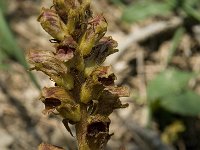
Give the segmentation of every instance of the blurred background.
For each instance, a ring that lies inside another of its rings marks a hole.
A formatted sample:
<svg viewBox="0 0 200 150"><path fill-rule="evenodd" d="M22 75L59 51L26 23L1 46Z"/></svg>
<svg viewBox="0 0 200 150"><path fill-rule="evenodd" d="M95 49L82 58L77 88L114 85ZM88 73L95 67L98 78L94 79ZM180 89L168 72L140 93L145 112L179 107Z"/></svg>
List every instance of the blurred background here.
<svg viewBox="0 0 200 150"><path fill-rule="evenodd" d="M119 52L107 58L105 65L111 64L118 78L117 85L124 85L130 87L131 97L122 100L129 103L129 107L125 109L115 111L110 117L112 121L111 126L110 133L115 132L108 144L107 150L200 150L200 80L199 76L200 70L200 0L93 0L92 7L95 13L103 13L108 23L108 30L107 35L111 35L118 43ZM38 88L53 85L47 76L39 72L27 72L28 66L25 60L25 53L30 49L53 50L52 45L49 41L50 37L43 30L38 22L36 21L42 6L51 7L51 0L0 0L0 150L35 150L42 141L63 147L67 150L76 150L76 141L65 129L59 117L55 115L46 116L42 114L43 104L38 100L40 92Z"/></svg>

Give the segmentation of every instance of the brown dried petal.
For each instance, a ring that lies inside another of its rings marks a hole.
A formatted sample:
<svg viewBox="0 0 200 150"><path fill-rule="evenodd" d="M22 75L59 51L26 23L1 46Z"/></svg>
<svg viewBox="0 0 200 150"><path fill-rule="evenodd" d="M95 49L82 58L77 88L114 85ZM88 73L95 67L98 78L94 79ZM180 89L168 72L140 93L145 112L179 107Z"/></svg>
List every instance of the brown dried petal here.
<svg viewBox="0 0 200 150"><path fill-rule="evenodd" d="M129 89L126 87L122 87L112 86L108 86L104 89L107 90L113 94L118 96L119 97L129 97L130 93L129 94Z"/></svg>
<svg viewBox="0 0 200 150"><path fill-rule="evenodd" d="M122 104L118 96L116 95L114 95L110 92L106 90L104 91L103 91L99 99L98 100L99 104L98 102L98 107L96 113L99 114L108 116L109 115L113 112L114 109L123 108L129 107L128 106L128 104Z"/></svg>
<svg viewBox="0 0 200 150"><path fill-rule="evenodd" d="M111 85L115 84L114 83L114 79L115 81L116 77L112 71L111 68L111 66L102 66L98 67L93 71L91 75L94 81L96 81L96 80L102 84L106 86Z"/></svg>
<svg viewBox="0 0 200 150"><path fill-rule="evenodd" d="M104 149L108 141L112 135L113 134L109 134L109 130L110 120L107 116L102 116L98 114L94 116L90 116L87 121L88 121L87 130L87 140L91 148L92 147L94 149Z"/></svg>
<svg viewBox="0 0 200 150"><path fill-rule="evenodd" d="M76 49L78 45L76 41L75 41L73 37L69 36L65 37L65 38L60 44L59 42L59 47L57 48L67 47L71 48Z"/></svg>

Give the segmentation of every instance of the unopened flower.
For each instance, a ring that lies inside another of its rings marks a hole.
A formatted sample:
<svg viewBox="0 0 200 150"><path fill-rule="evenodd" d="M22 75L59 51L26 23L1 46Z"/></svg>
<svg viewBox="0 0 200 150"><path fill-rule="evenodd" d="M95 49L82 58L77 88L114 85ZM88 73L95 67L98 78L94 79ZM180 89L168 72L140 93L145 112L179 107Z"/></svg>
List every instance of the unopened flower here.
<svg viewBox="0 0 200 150"><path fill-rule="evenodd" d="M91 51L96 42L100 40L103 37L107 30L107 23L105 19L102 15L100 15L98 16L93 19L89 21L90 26L85 33L81 39L80 45L79 48L81 52L83 55L84 56L90 54Z"/></svg>
<svg viewBox="0 0 200 150"><path fill-rule="evenodd" d="M38 16L38 20L41 24L41 25L46 32L48 33L54 38L61 41L62 39L63 41L64 37L68 35L68 31L65 25L62 21L59 16L56 12L55 10L43 8L41 13L39 17Z"/></svg>
<svg viewBox="0 0 200 150"><path fill-rule="evenodd" d="M64 23L67 23L68 17L68 13L70 9L74 9L75 7L75 1L73 0L53 0L54 7L57 12L57 13L60 17Z"/></svg>

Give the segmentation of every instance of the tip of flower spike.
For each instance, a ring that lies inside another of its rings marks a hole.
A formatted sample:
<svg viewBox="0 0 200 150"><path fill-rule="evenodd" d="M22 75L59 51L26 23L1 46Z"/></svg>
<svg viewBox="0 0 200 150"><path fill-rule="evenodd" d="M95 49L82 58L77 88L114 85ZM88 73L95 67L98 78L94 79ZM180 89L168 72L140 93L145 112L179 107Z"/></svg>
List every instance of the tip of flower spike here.
<svg viewBox="0 0 200 150"><path fill-rule="evenodd" d="M60 60L64 62L66 62L70 60L74 57L74 54L72 49L66 47L66 48L59 49L57 52L55 57Z"/></svg>

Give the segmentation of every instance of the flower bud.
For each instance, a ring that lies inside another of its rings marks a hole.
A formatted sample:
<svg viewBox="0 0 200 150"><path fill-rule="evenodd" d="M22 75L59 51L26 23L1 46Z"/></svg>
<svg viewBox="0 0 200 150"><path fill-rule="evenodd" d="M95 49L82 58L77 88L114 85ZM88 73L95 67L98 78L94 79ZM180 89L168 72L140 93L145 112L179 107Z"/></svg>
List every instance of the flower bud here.
<svg viewBox="0 0 200 150"><path fill-rule="evenodd" d="M86 31L81 40L81 42L79 46L79 48L81 52L83 55L83 56L87 55L91 52L93 45L94 47L95 41L95 31L94 33L93 29L90 29Z"/></svg>
<svg viewBox="0 0 200 150"><path fill-rule="evenodd" d="M91 24L91 27L86 31L81 40L79 48L80 48L81 52L83 55L84 56L88 55L91 51L96 42L100 40L104 35L107 30L107 23L104 17L100 15L98 16L93 19L89 21L89 24Z"/></svg>
<svg viewBox="0 0 200 150"><path fill-rule="evenodd" d="M97 16L91 20L90 19L89 24L91 24L91 25L95 30L96 37L96 41L100 40L105 34L107 30L107 22L103 15L99 15Z"/></svg>
<svg viewBox="0 0 200 150"><path fill-rule="evenodd" d="M75 4L74 2L76 1L72 0L53 0L54 7L60 17L64 23L67 23L68 13L71 8L75 8Z"/></svg>
<svg viewBox="0 0 200 150"><path fill-rule="evenodd" d="M78 20L79 16L78 13L79 15L78 11L80 10L76 9L70 9L68 12L68 20L66 26L68 30L68 31L71 35L75 30L76 24Z"/></svg>
<svg viewBox="0 0 200 150"><path fill-rule="evenodd" d="M80 21L82 21L82 23L85 22L87 22L90 17L92 17L92 13L90 9L91 0L83 0L85 1L81 2L80 13Z"/></svg>
<svg viewBox="0 0 200 150"><path fill-rule="evenodd" d="M42 11L39 17L38 16L38 20L41 24L41 25L46 32L48 33L54 38L58 40L62 41L66 35L68 35L67 29L65 25L62 21L58 15L57 13L56 15L56 11L49 9L42 8Z"/></svg>

